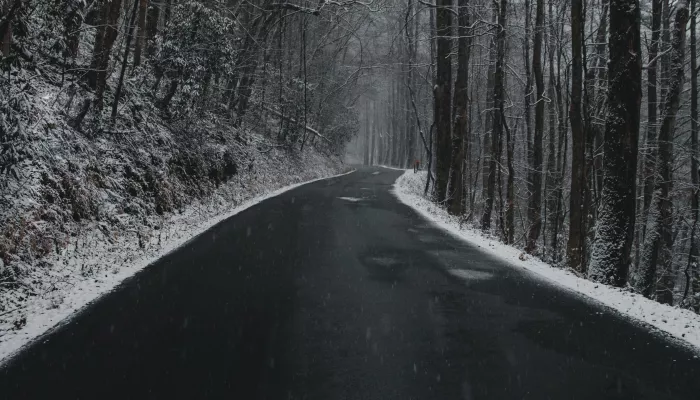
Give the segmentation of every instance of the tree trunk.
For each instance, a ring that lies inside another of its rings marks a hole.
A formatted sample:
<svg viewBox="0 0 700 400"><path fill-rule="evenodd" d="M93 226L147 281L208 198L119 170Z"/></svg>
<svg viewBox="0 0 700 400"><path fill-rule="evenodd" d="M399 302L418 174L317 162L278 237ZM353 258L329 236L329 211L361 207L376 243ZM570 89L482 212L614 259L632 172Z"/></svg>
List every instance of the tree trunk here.
<svg viewBox="0 0 700 400"><path fill-rule="evenodd" d="M97 111L102 110L103 102L103 97L107 82L110 57L112 48L118 34L118 21L120 16L121 6L121 0L112 0L110 1L104 1L101 21L101 27L99 28L96 36L91 65L91 70L94 74L95 101L95 107ZM88 83L93 84L92 79L88 73Z"/></svg>
<svg viewBox="0 0 700 400"><path fill-rule="evenodd" d="M526 250L529 253L533 253L536 248L542 225L542 217L541 213L542 201L543 134L544 128L544 104L545 106L544 93L545 89L542 65L542 40L544 28L544 0L537 0L536 11L536 21L532 63L536 86L535 126L532 161L530 173L530 179L528 179L530 196L528 209L529 231L527 239Z"/></svg>
<svg viewBox="0 0 700 400"><path fill-rule="evenodd" d="M448 198L449 212L453 215L460 215L463 211L464 171L465 143L469 143L469 139L465 139L467 130L468 84L469 74L469 44L468 33L469 21L468 0L459 0L458 21L458 56L454 103L455 109L455 117L452 141L452 156L450 182L450 194Z"/></svg>
<svg viewBox="0 0 700 400"><path fill-rule="evenodd" d="M526 136L525 140L526 158L527 165L529 169L526 175L526 181L528 193L527 198L530 199L532 194L532 177L533 151L531 111L533 86L532 79L532 72L530 56L530 52L531 30L530 26L531 16L531 9L530 0L524 0L524 7L525 11L524 20L524 55L525 83L524 110L525 130ZM530 232L526 232L526 248L527 246L527 234ZM528 217L530 212L528 203Z"/></svg>
<svg viewBox="0 0 700 400"><path fill-rule="evenodd" d="M691 192L691 210L693 221L693 230L691 235L691 239L689 256L692 269L690 272L693 277L691 282L686 283L694 287L686 287L686 293L690 290L691 296L700 293L700 269L698 266L698 257L700 254L697 241L697 225L700 219L700 175L698 158L700 157L700 146L698 142L698 88L697 75L698 71L697 60L696 23L696 0L691 0L690 43L691 72L690 76L691 82L691 181L692 185Z"/></svg>
<svg viewBox="0 0 700 400"><path fill-rule="evenodd" d="M586 136L583 127L581 104L582 98L582 53L583 39L582 35L583 13L582 0L572 0L571 5L572 66L571 105L570 117L572 136L572 167L571 176L569 237L567 245L567 255L570 267L579 272L586 272L586 217L588 213L585 208L586 184L585 155Z"/></svg>
<svg viewBox="0 0 700 400"><path fill-rule="evenodd" d="M504 69L506 37L506 16L507 0L500 0L500 4L498 17L497 46L497 52L494 79L493 113L491 150L492 152L490 161L487 197L485 200L485 207L481 222L482 230L489 230L491 226L491 215L493 208L495 192L496 178L497 172L497 167L500 163L502 148L503 117L504 103L503 99L504 91Z"/></svg>
<svg viewBox="0 0 700 400"><path fill-rule="evenodd" d="M366 166L370 165L370 129L369 106L369 99L365 103L365 111L364 115L365 119L364 136L364 141L363 164Z"/></svg>
<svg viewBox="0 0 700 400"><path fill-rule="evenodd" d="M177 79L172 79L165 97L161 100L159 105L162 110L167 111L170 104L177 91L178 85L179 83Z"/></svg>
<svg viewBox="0 0 700 400"><path fill-rule="evenodd" d="M600 212L596 227L596 238L593 246L591 264L588 275L591 280L620 287L626 283L634 234L637 156L641 98L642 94L640 28L641 21L639 0L617 0L610 3L610 25L609 48L610 55L608 75L608 104L612 105L607 115L604 142L604 173Z"/></svg>
<svg viewBox="0 0 700 400"><path fill-rule="evenodd" d="M643 243L645 234L647 216L652 196L654 185L654 179L656 151L657 111L657 65L660 63L656 59L658 54L661 24L662 4L662 0L652 0L652 26L651 39L648 57L650 61L647 70L647 116L646 143L643 155L643 202L641 227L640 232L639 244Z"/></svg>
<svg viewBox="0 0 700 400"><path fill-rule="evenodd" d="M128 32L125 42L124 54L119 78L117 87L115 91L115 96L113 102L111 114L111 121L113 125L115 123L118 109L119 100L129 56L130 46L134 31L134 23L139 0L135 0L134 3L131 16L129 21Z"/></svg>
<svg viewBox="0 0 700 400"><path fill-rule="evenodd" d="M436 18L437 38L437 59L436 63L437 77L435 92L436 113L435 117L437 134L436 163L436 197L438 201L444 201L446 197L450 165L451 148L450 144L451 134L451 87L452 83L451 46L451 16L452 0L437 0Z"/></svg>
<svg viewBox="0 0 700 400"><path fill-rule="evenodd" d="M488 65L486 91L486 102L485 109L487 110L484 114L485 125L482 149L483 156L482 159L482 194L481 198L483 206L482 213L486 212L486 201L489 197L488 192L488 186L491 162L490 160L491 154L491 142L493 114L493 93L496 57L496 40L490 40L489 43ZM498 9L497 5L492 5L492 16L491 21L492 25L496 25L498 18Z"/></svg>
<svg viewBox="0 0 700 400"><path fill-rule="evenodd" d="M154 44L155 38L158 33L158 25L160 17L160 5L151 4L148 8L147 16L146 19L147 53L149 56L153 56L155 49Z"/></svg>
<svg viewBox="0 0 700 400"><path fill-rule="evenodd" d="M589 122L591 118L598 116L603 106L603 102L598 100L603 97L603 93L597 94L596 89L599 83L608 81L605 72L606 48L605 44L607 33L607 16L609 8L609 0L602 0L601 8L600 22L595 39L596 43L594 56L591 64L592 68L587 71L588 93L588 104ZM598 151L603 147L604 126L602 129L598 124L593 123L588 123L589 136L588 140L590 144L590 160L589 167L590 183L589 198L594 199L594 204L589 204L592 213L596 212L600 203L600 199L602 191L603 169L603 159L602 152ZM588 234L592 239L593 233L592 231ZM588 226L593 226L594 222L592 221Z"/></svg>
<svg viewBox="0 0 700 400"><path fill-rule="evenodd" d="M683 87L686 37L686 26L689 16L686 0L677 4L671 44L671 53L668 88L664 105L663 120L659 131L656 170L657 180L651 202L644 246L635 284L635 289L649 298L655 293L658 301L668 304L673 304L674 275L672 268L672 259L673 233L672 229L673 207L671 196L673 180L673 138L677 113L680 105L680 98Z"/></svg>
<svg viewBox="0 0 700 400"><path fill-rule="evenodd" d="M559 237L560 227L564 226L564 186L564 173L567 163L568 136L567 127L568 116L566 116L564 105L565 104L564 97L562 93L562 81L561 77L558 73L555 77L556 81L557 126L558 132L558 138L556 167L557 171L555 187L556 192L555 203L555 216L552 235L553 242L552 247L555 262L559 262ZM561 71L563 51L560 46L557 57L557 71ZM565 85L568 86L569 74L565 72Z"/></svg>
<svg viewBox="0 0 700 400"><path fill-rule="evenodd" d="M80 39L80 31L83 21L83 13L84 3L80 1L76 2L73 1L69 2L65 2L63 10L64 12L63 20L64 30L64 35L66 43L66 47L64 55L67 59L74 61L78 54Z"/></svg>
<svg viewBox="0 0 700 400"><path fill-rule="evenodd" d="M147 37L146 26L146 19L148 7L149 0L140 0L139 6L138 19L138 31L136 43L134 51L134 59L133 68L138 67L141 63L141 56L143 47Z"/></svg>
<svg viewBox="0 0 700 400"><path fill-rule="evenodd" d="M8 1L2 9L2 17L0 17L1 24L0 25L0 51L3 57L9 57L13 33L12 28L12 24L22 4L22 0L15 0L11 3Z"/></svg>
<svg viewBox="0 0 700 400"><path fill-rule="evenodd" d="M547 246L554 249L556 240L553 233L556 232L557 216L555 215L557 190L558 174L556 162L556 126L557 106L555 88L554 51L556 47L556 42L552 23L548 32L549 46L549 80L548 95L550 100L548 104L548 156L546 169L545 192L545 222L546 224L544 233L545 251ZM549 15L550 21L554 21L553 17L552 0L549 3ZM547 235L547 231L549 231L550 236L548 241Z"/></svg>
<svg viewBox="0 0 700 400"><path fill-rule="evenodd" d="M508 174L506 187L507 187L505 218L505 244L512 244L514 241L515 226L514 222L515 212L515 187L514 182L515 178L514 157L514 142L513 137L504 116L503 120L503 124L506 131L506 154ZM515 129L517 133L517 123Z"/></svg>

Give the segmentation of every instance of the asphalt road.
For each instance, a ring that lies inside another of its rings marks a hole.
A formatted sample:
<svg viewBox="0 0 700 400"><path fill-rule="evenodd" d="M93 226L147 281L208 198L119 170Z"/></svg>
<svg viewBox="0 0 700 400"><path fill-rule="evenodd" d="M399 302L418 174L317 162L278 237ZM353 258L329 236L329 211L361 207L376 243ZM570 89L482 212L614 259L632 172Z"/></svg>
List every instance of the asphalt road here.
<svg viewBox="0 0 700 400"><path fill-rule="evenodd" d="M400 172L386 169L362 169L350 175L309 184L259 204L218 225L123 283L118 289L84 310L80 315L23 351L0 370L0 399L129 399L133 398L334 399L700 399L700 360L692 353L575 296L530 277L433 227L389 193ZM452 276L448 269L461 269L465 279ZM340 197L363 198L357 203Z"/></svg>

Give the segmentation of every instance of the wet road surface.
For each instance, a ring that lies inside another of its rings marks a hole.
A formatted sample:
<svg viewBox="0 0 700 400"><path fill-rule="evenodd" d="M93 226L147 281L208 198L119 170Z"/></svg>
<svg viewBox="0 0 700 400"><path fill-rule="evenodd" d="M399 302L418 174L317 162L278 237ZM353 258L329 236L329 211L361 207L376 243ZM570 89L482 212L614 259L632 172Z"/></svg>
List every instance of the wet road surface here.
<svg viewBox="0 0 700 400"><path fill-rule="evenodd" d="M82 311L80 315L26 349L0 369L0 399L115 399L138 398L334 399L700 399L700 360L695 355L599 307L521 272L434 227L395 199L389 190L401 171L366 168L345 176L309 184L260 203L218 225L131 278L114 291Z"/></svg>

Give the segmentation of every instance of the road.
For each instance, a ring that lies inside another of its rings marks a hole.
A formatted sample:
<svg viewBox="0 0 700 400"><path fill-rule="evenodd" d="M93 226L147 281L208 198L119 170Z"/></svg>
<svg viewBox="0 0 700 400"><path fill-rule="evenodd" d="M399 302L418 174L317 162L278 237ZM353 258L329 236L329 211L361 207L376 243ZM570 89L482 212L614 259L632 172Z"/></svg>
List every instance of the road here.
<svg viewBox="0 0 700 400"><path fill-rule="evenodd" d="M700 399L700 361L694 354L577 297L515 269L436 228L394 198L390 190L400 171L364 168L352 174L306 185L265 201L216 226L128 280L67 323L20 353L0 370L0 399L121 399L134 398L339 399ZM464 278L454 277L447 269L462 269Z"/></svg>

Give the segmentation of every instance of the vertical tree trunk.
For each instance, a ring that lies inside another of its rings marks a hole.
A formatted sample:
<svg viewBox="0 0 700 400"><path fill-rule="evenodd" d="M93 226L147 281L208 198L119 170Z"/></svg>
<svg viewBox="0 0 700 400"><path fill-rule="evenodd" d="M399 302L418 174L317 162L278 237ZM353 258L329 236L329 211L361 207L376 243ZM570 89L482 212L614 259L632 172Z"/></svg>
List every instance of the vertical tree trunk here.
<svg viewBox="0 0 700 400"><path fill-rule="evenodd" d="M491 142L493 114L493 93L496 58L496 41L492 39L489 43L488 66L486 92L486 100L485 109L488 110L484 115L485 123L483 142L482 147L483 151L482 164L482 194L481 198L483 206L482 215L486 210L486 201L489 197L488 192L488 185L491 163L490 159L491 155ZM498 7L492 3L491 24L496 25L498 18Z"/></svg>
<svg viewBox="0 0 700 400"><path fill-rule="evenodd" d="M556 167L556 126L557 106L555 90L555 84L554 53L556 46L556 42L554 32L552 1L549 1L549 8L550 30L548 30L549 48L549 72L548 95L550 100L548 104L548 156L546 169L545 188L545 220L546 224L544 233L545 251L547 246L554 248L556 241L554 234L556 230L557 218L555 214L558 176L558 172ZM546 237L549 230L550 238Z"/></svg>
<svg viewBox="0 0 700 400"><path fill-rule="evenodd" d="M98 68L101 63L103 52L104 39L107 25L107 21L111 3L111 1L103 0L100 4L99 14L97 20L97 25L95 35L92 55L90 67L86 75L88 85L93 89L95 89L97 82Z"/></svg>
<svg viewBox="0 0 700 400"><path fill-rule="evenodd" d="M436 19L437 37L437 59L436 63L437 75L437 80L434 91L436 107L435 119L437 135L436 162L436 197L438 201L444 201L446 197L450 165L451 148L450 144L451 134L451 87L452 83L451 46L451 14L452 0L437 0Z"/></svg>
<svg viewBox="0 0 700 400"><path fill-rule="evenodd" d="M155 48L153 44L158 33L158 25L160 18L160 5L154 4L151 3L148 9L146 20L147 52L148 56L153 56Z"/></svg>
<svg viewBox="0 0 700 400"><path fill-rule="evenodd" d="M515 226L514 222L515 212L515 187L514 182L515 178L514 157L514 140L504 116L503 120L503 124L506 131L506 155L508 175L506 187L507 187L505 218L505 244L512 244L514 241ZM517 133L517 123L515 129Z"/></svg>
<svg viewBox="0 0 700 400"><path fill-rule="evenodd" d="M80 39L80 31L83 21L83 13L84 3L80 1L76 2L73 1L69 2L65 2L63 8L64 14L63 19L64 31L64 35L66 43L66 47L64 55L69 60L74 61L78 54Z"/></svg>
<svg viewBox="0 0 700 400"><path fill-rule="evenodd" d="M503 120L504 103L503 99L504 91L504 71L506 36L506 16L507 0L500 0L497 34L496 38L497 44L497 52L494 79L493 113L491 151L492 152L490 162L487 195L484 212L482 216L481 225L483 230L489 230L491 226L491 215L493 208L495 192L496 176L500 169L496 169L500 163L502 148L502 135L504 123Z"/></svg>
<svg viewBox="0 0 700 400"><path fill-rule="evenodd" d="M662 14L661 21L662 25L661 36L661 41L660 48L664 50L668 49L671 45L670 11L671 7L669 0L662 0ZM660 77L658 84L660 88L660 99L666 99L670 76L670 56L669 52L666 52L660 56ZM661 111L665 104L662 103L657 105Z"/></svg>
<svg viewBox="0 0 700 400"><path fill-rule="evenodd" d="M635 214L636 176L641 97L642 97L640 27L641 22L639 0L612 0L610 4L610 22L608 84L608 102L611 106L607 116L604 143L604 173L601 206L596 227L596 234L588 276L592 280L620 287L626 283L634 232Z"/></svg>
<svg viewBox="0 0 700 400"><path fill-rule="evenodd" d="M536 90L535 124L532 161L530 173L530 179L528 179L530 196L528 210L529 230L527 239L526 250L529 253L533 253L536 248L536 244L540 234L542 225L542 217L541 213L542 201L542 181L544 114L544 90L545 92L542 64L542 40L544 28L544 0L537 0L536 11L536 21L532 64L535 76Z"/></svg>
<svg viewBox="0 0 700 400"><path fill-rule="evenodd" d="M588 108L589 120L599 115L603 102L598 100L603 97L603 93L597 94L596 89L599 83L608 81L605 73L606 47L605 45L607 33L607 17L609 6L609 0L602 0L600 20L595 39L596 45L593 60L591 64L592 68L587 71L588 99ZM603 170L602 168L603 160L602 153L598 151L603 147L604 128L594 123L588 123L590 150L590 159L589 168L590 184L589 196L594 202L588 207L591 207L591 213L595 213L599 206L602 189ZM591 231L588 236L592 236L593 232ZM590 195L592 191L594 196ZM588 226L592 226L593 222Z"/></svg>
<svg viewBox="0 0 700 400"><path fill-rule="evenodd" d="M651 202L644 246L635 284L635 289L650 298L655 292L657 300L663 303L672 304L673 300L674 274L672 268L672 257L673 235L672 229L673 207L671 196L673 180L673 138L677 113L680 105L680 98L683 87L686 37L686 26L689 16L687 0L683 0L677 4L671 44L671 53L668 88L664 105L663 120L659 131L656 170L657 180Z"/></svg>
<svg viewBox="0 0 700 400"><path fill-rule="evenodd" d="M370 129L369 133L370 137L369 162L369 166L375 165L376 159L375 161L376 145L376 120L372 117L370 120ZM372 104L372 110L374 109L373 102Z"/></svg>
<svg viewBox="0 0 700 400"><path fill-rule="evenodd" d="M12 25L14 18L17 14L22 4L22 0L15 0L11 3L6 1L2 10L2 16L0 16L0 51L3 57L9 57L13 34L12 31Z"/></svg>
<svg viewBox="0 0 700 400"><path fill-rule="evenodd" d="M656 59L658 54L661 25L662 4L662 0L652 0L652 12L651 39L648 57L650 61L647 71L647 116L646 143L643 155L643 199L642 218L640 230L639 245L644 242L647 216L652 196L654 185L654 179L656 151L657 109L657 66L660 63Z"/></svg>
<svg viewBox="0 0 700 400"><path fill-rule="evenodd" d="M468 0L459 0L458 5L458 50L457 75L455 83L455 95L454 99L455 115L452 142L452 156L450 182L450 194L448 198L449 212L454 215L460 215L463 210L464 173L465 143L469 143L469 139L465 139L468 123L467 119L469 66L469 44L468 33L469 21Z"/></svg>
<svg viewBox="0 0 700 400"><path fill-rule="evenodd" d="M364 149L363 164L366 166L370 165L370 129L369 106L369 100L367 100L365 104L365 111L364 115L365 119L364 136Z"/></svg>
<svg viewBox="0 0 700 400"><path fill-rule="evenodd" d="M530 51L531 33L530 22L531 24L531 9L530 0L524 0L524 7L525 11L524 20L524 55L523 59L525 72L525 78L524 115L526 139L525 137L526 160L528 168L532 169L533 159L532 124L531 119L531 110L533 87ZM527 198L529 199L532 194L532 172L528 171L526 175L526 181L528 193ZM526 247L527 245L527 235L526 238ZM528 208L528 216L529 214L529 206Z"/></svg>
<svg viewBox="0 0 700 400"><path fill-rule="evenodd" d="M130 46L134 31L134 24L139 0L135 0L133 5L131 17L129 21L127 37L125 41L124 55L123 57L121 69L117 87L115 91L115 95L112 106L111 117L111 123L115 124L118 108L119 100L129 56Z"/></svg>
<svg viewBox="0 0 700 400"><path fill-rule="evenodd" d="M104 24L104 35L102 38L102 44L100 51L97 55L93 54L93 59L99 57L97 64L97 75L95 83L95 109L99 111L102 110L104 93L107 83L107 72L109 68L109 60L112 53L112 48L119 32L119 15L121 11L121 0L113 0L104 2L109 7ZM97 47L97 42L94 46Z"/></svg>
<svg viewBox="0 0 700 400"><path fill-rule="evenodd" d="M558 138L556 167L557 171L555 187L556 192L555 203L555 222L553 226L552 239L553 237L552 249L555 263L559 261L559 235L560 229L564 224L564 195L564 172L567 165L568 133L567 128L568 115L566 116L564 104L565 102L562 92L562 81L561 77L558 73L555 77L556 81L557 126L558 132ZM563 51L559 46L557 57L557 71L561 71ZM569 74L565 72L565 77L566 86L568 86Z"/></svg>
<svg viewBox="0 0 700 400"><path fill-rule="evenodd" d="M571 268L579 272L585 272L586 266L586 217L588 213L585 209L586 182L585 155L586 136L583 126L581 103L582 99L582 53L583 39L582 35L583 13L582 0L572 0L571 5L572 66L571 105L570 117L572 136L572 167L571 176L569 237L567 245L567 257Z"/></svg>
<svg viewBox="0 0 700 400"><path fill-rule="evenodd" d="M413 138L415 130L415 121L411 114L411 108L410 97L408 88L413 84L414 68L416 55L414 49L416 42L416 37L413 31L414 24L410 24L410 19L414 12L413 0L408 0L407 12L405 18L405 29L407 41L408 59L406 79L406 87L404 90L405 95L403 101L405 109L405 119L407 123L405 139L407 167L410 167L415 160L414 142Z"/></svg>
<svg viewBox="0 0 700 400"><path fill-rule="evenodd" d="M143 47L147 37L146 26L146 19L148 8L149 0L140 0L139 6L138 17L138 31L136 43L134 51L134 59L133 68L138 67L141 63L141 56Z"/></svg>
<svg viewBox="0 0 700 400"><path fill-rule="evenodd" d="M690 0L691 4L690 41L691 75L690 73L691 85L691 181L692 185L691 192L691 210L693 221L689 257L692 279L687 284L694 287L686 287L686 293L690 290L691 296L700 292L700 269L698 266L698 255L700 254L697 237L697 226L700 219L700 175L698 158L700 157L700 146L698 142L698 134L699 130L698 121L698 87L697 76L698 72L697 59L696 22L696 0Z"/></svg>
<svg viewBox="0 0 700 400"><path fill-rule="evenodd" d="M179 83L177 79L171 79L166 96L159 102L159 106L162 110L167 111L169 106L177 91Z"/></svg>

